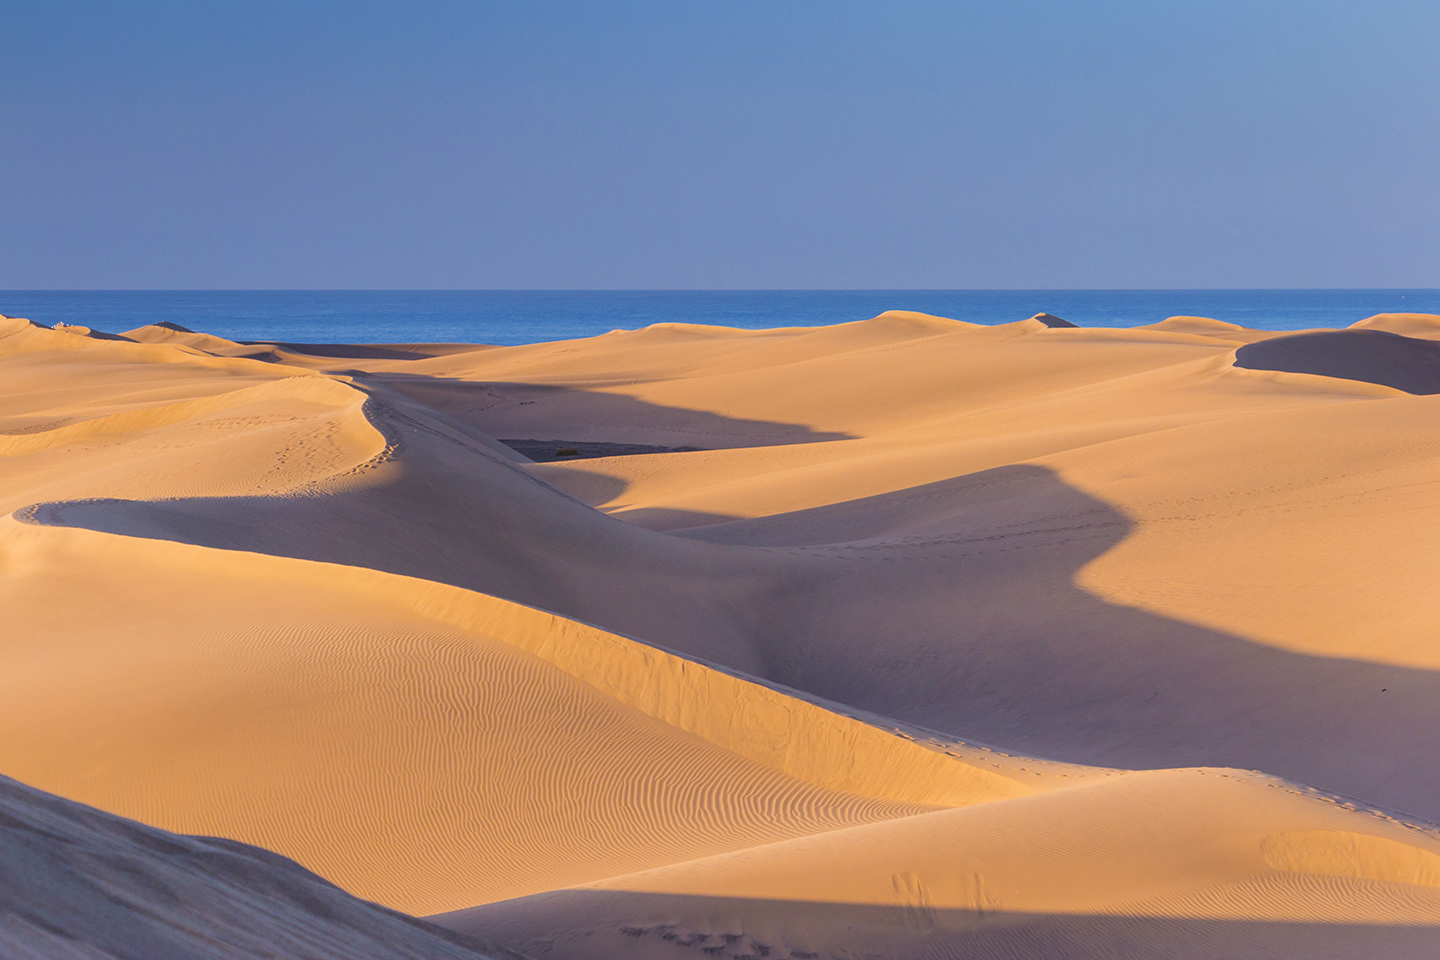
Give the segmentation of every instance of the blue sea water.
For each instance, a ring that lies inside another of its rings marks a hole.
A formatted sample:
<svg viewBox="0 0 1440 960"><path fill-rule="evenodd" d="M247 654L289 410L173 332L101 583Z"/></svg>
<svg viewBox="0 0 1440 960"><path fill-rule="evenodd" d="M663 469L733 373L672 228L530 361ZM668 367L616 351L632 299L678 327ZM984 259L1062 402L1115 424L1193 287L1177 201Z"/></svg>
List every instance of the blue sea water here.
<svg viewBox="0 0 1440 960"><path fill-rule="evenodd" d="M978 323L999 324L1047 312L1083 326L1127 327L1153 323L1173 315L1205 316L1270 331L1343 326L1380 312L1440 313L1440 289L1418 290L1133 290L535 291L0 291L0 314L23 317L49 325L62 322L118 333L149 323L169 321L234 340L275 340L317 343L465 342L509 345L584 337L666 321L721 325L753 329L780 326L816 326L866 319L889 309L913 310Z"/></svg>

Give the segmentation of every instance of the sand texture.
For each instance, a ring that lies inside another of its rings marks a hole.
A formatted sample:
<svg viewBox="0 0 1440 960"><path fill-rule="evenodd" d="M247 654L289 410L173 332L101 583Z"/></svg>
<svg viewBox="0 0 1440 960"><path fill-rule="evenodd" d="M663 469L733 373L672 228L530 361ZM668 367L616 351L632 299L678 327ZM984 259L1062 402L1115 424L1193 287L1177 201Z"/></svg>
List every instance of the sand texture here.
<svg viewBox="0 0 1440 960"><path fill-rule="evenodd" d="M0 318L0 770L0 784L0 948L47 957L44 936L71 937L77 956L252 956L268 948L224 931L283 929L279 955L461 956L474 949L561 958L1435 957L1440 949L1440 618L1440 317L1392 313L1337 330L1273 334L1191 316L1136 329L1078 328L1047 314L996 328L895 311L845 326L748 331L680 324L532 346L239 344L167 323L118 334ZM265 895L230 895L222 854L261 864ZM356 896L474 937L452 941L324 885L306 869ZM52 889L16 881L64 848ZM232 952L195 945L203 928Z"/></svg>
<svg viewBox="0 0 1440 960"><path fill-rule="evenodd" d="M512 960L514 954L354 898L283 857L224 839L184 837L151 828L40 792L0 776L0 956L10 960L256 960L279 957L304 957L310 960L478 960Z"/></svg>

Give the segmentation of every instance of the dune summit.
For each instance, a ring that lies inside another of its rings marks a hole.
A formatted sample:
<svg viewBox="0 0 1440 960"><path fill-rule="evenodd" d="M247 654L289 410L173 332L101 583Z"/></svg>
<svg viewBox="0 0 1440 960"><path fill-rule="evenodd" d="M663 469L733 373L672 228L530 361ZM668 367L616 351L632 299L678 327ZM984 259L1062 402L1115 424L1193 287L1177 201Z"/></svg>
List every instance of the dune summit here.
<svg viewBox="0 0 1440 960"><path fill-rule="evenodd" d="M1136 329L1083 329L1046 314L994 328L897 310L843 326L750 331L669 323L577 341L532 345L236 343L167 322L114 335L0 317L0 773L0 873L0 954L99 956L728 957L1429 957L1440 954L1440 659L1436 483L1440 316L1380 315L1346 330L1277 335L1193 316Z"/></svg>

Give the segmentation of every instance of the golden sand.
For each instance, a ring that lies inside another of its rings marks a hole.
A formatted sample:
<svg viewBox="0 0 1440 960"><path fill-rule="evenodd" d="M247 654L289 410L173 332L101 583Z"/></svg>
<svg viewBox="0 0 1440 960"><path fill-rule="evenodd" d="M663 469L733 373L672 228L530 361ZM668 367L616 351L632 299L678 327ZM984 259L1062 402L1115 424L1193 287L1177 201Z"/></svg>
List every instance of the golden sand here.
<svg viewBox="0 0 1440 960"><path fill-rule="evenodd" d="M744 331L670 323L578 341L516 347L247 345L160 325L116 337L0 319L0 774L165 830L230 838L281 852L358 896L441 922L533 957L787 957L1430 956L1440 951L1440 683L1440 440L1440 316L1382 315L1338 331L1279 335L1189 316L1128 330L1062 327L1043 317L993 328L898 311L840 327ZM533 463L500 440L555 454ZM624 455L621 445L691 450Z"/></svg>

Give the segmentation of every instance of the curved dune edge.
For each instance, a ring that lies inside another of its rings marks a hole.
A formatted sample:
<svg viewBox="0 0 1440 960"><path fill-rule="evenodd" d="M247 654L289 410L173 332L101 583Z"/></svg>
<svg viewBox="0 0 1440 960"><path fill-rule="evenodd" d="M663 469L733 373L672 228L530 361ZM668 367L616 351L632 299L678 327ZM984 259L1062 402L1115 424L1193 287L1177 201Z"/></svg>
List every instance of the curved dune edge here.
<svg viewBox="0 0 1440 960"><path fill-rule="evenodd" d="M1432 339L1440 339L1440 315L1417 313L1385 313L1375 315L1356 322L1346 329L1355 330L1379 330L1415 338Z"/></svg>
<svg viewBox="0 0 1440 960"><path fill-rule="evenodd" d="M802 780L836 790L896 801L954 807L1026 795L1037 788L977 767L781 690L592 626L501 599L426 582L424 589L408 595L412 608L425 616L497 639L531 653L638 710L735 753Z"/></svg>
<svg viewBox="0 0 1440 960"><path fill-rule="evenodd" d="M1234 366L1245 369L1294 373L1365 382L1416 395L1440 394L1440 345L1432 340L1404 335L1375 327L1326 330L1288 334L1245 345L1235 351Z"/></svg>
<svg viewBox="0 0 1440 960"><path fill-rule="evenodd" d="M817 786L873 798L932 806L955 807L1032 794L1045 788L978 767L958 757L833 710L786 691L562 616L457 587L363 568L115 536L117 561L126 550L146 549L166 562L224 573L241 557L248 573L275 580L322 579L329 586L409 610L429 620L493 639L531 654L632 708L745 758ZM46 503L15 511L12 520L42 526Z"/></svg>
<svg viewBox="0 0 1440 960"><path fill-rule="evenodd" d="M277 851L360 896L415 915L457 909L796 836L933 809L833 791L795 779L650 717L526 651L435 621L329 573L329 565L268 564L236 551L207 564L192 551L147 550L149 542L78 530L0 525L0 565L30 569L5 579L4 607L35 611L36 635L6 638L7 670L0 677L0 765L24 782L166 830L238 840Z"/></svg>

